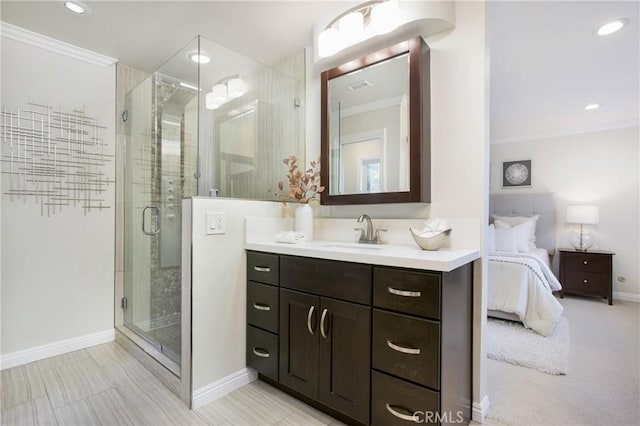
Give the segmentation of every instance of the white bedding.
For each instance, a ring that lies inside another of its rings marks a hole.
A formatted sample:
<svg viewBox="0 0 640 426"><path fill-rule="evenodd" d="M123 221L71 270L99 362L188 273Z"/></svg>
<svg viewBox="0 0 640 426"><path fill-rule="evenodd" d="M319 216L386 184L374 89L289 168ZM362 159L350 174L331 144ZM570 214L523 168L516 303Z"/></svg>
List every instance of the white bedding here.
<svg viewBox="0 0 640 426"><path fill-rule="evenodd" d="M488 256L489 265L488 276L489 280L487 309L496 310L516 314L525 326L544 336L549 335L554 329L563 311L563 307L551 292L563 288L550 270L548 264L548 255L545 250L546 264L542 258L541 253L514 253L496 252Z"/></svg>

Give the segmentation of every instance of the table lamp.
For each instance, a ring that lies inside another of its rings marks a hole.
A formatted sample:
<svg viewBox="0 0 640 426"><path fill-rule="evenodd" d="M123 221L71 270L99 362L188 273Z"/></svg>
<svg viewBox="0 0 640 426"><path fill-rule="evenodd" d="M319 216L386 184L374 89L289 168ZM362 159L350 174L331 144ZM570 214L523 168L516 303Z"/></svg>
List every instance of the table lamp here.
<svg viewBox="0 0 640 426"><path fill-rule="evenodd" d="M572 231L569 236L569 243L578 251L587 251L594 243L594 238L589 229L584 227L585 224L599 224L599 210L598 206L586 205L573 205L567 207L566 222L578 224L580 225Z"/></svg>

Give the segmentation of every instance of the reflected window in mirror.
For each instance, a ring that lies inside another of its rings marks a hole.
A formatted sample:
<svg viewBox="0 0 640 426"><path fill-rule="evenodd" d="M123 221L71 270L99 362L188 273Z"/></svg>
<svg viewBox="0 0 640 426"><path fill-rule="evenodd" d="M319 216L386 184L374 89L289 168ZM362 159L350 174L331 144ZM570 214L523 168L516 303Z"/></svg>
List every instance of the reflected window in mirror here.
<svg viewBox="0 0 640 426"><path fill-rule="evenodd" d="M329 190L322 194L322 204L356 204L429 201L429 123L429 49L420 37L390 47L322 73L322 163L323 181Z"/></svg>

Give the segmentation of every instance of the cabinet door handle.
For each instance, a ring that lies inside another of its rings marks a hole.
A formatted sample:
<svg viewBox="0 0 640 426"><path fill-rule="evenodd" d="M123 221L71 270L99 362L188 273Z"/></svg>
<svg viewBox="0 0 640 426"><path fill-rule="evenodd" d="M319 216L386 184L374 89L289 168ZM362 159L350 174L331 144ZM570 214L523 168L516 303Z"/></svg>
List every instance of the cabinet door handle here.
<svg viewBox="0 0 640 426"><path fill-rule="evenodd" d="M387 411L397 418L407 421L413 422L417 422L417 418L416 418L415 414L405 414L398 411L396 410L401 410L407 413L410 413L411 411L405 408L396 406L393 406L387 403L386 406Z"/></svg>
<svg viewBox="0 0 640 426"><path fill-rule="evenodd" d="M255 309L263 311L270 311L271 309L272 308L268 305L258 303L254 303L253 306Z"/></svg>
<svg viewBox="0 0 640 426"><path fill-rule="evenodd" d="M586 280L585 278L583 281L584 284L587 284L588 282L587 278Z"/></svg>
<svg viewBox="0 0 640 426"><path fill-rule="evenodd" d="M585 259L583 262L584 265L587 265L588 263L587 259L586 261Z"/></svg>
<svg viewBox="0 0 640 426"><path fill-rule="evenodd" d="M308 311L307 322L307 327L310 334L313 335L314 333L313 328L311 324L311 321L312 317L315 307L313 304Z"/></svg>
<svg viewBox="0 0 640 426"><path fill-rule="evenodd" d="M414 355L418 355L421 353L421 349L417 348L414 348L403 346L396 344L389 340L387 340L387 346L392 349L402 353Z"/></svg>
<svg viewBox="0 0 640 426"><path fill-rule="evenodd" d="M270 272L271 270L271 268L270 267L254 266L253 265L253 269L256 271L261 272Z"/></svg>
<svg viewBox="0 0 640 426"><path fill-rule="evenodd" d="M327 334L325 330L325 322L328 311L327 309L324 309L321 316L320 329L321 334L323 338L327 339Z"/></svg>
<svg viewBox="0 0 640 426"><path fill-rule="evenodd" d="M269 352L261 348L258 348L254 347L253 349L253 353L257 356L263 358L269 358L270 356Z"/></svg>
<svg viewBox="0 0 640 426"><path fill-rule="evenodd" d="M421 292L419 291L408 291L396 289L392 287L387 287L388 292L395 295L399 296L408 297L421 297Z"/></svg>

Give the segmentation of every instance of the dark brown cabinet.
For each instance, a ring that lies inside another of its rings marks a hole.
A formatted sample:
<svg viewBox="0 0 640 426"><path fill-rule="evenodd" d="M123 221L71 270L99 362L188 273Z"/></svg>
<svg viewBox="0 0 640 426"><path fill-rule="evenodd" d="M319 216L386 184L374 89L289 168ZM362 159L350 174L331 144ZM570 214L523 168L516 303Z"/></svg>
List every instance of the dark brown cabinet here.
<svg viewBox="0 0 640 426"><path fill-rule="evenodd" d="M468 264L449 272L434 272L264 253L248 252L247 311L247 365L257 370L261 378L349 424L391 425L417 421L432 423L469 423L471 411L472 264Z"/></svg>
<svg viewBox="0 0 640 426"><path fill-rule="evenodd" d="M612 257L615 253L607 251L593 251L583 252L570 249L560 249L560 276L559 278L563 288L561 294L575 294L589 296L599 296L608 299L609 305L612 305Z"/></svg>
<svg viewBox="0 0 640 426"><path fill-rule="evenodd" d="M356 420L367 425L369 420L370 366L371 307L286 289L280 289L281 314L280 319L281 338L280 343L280 383Z"/></svg>

